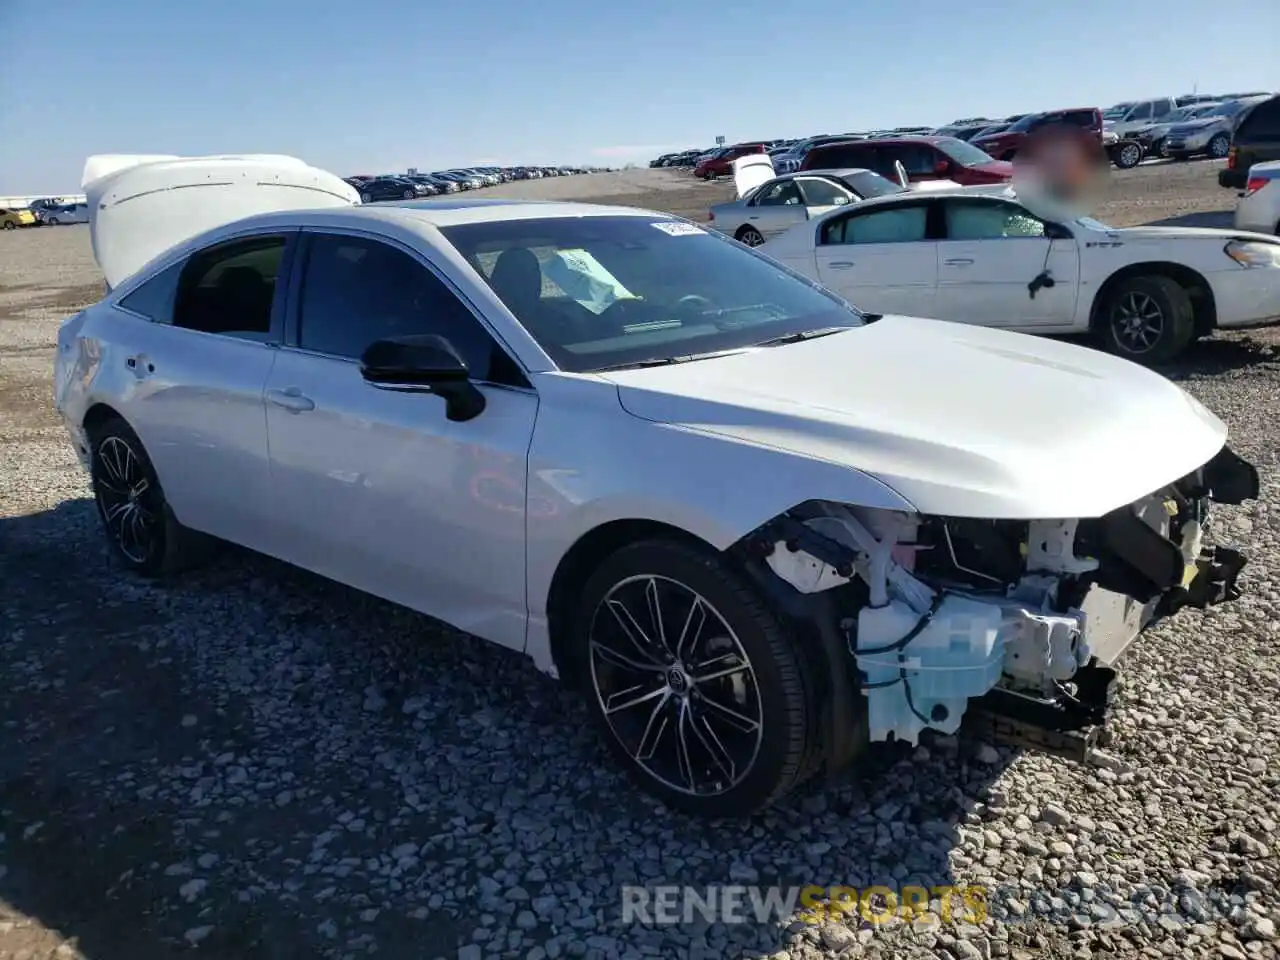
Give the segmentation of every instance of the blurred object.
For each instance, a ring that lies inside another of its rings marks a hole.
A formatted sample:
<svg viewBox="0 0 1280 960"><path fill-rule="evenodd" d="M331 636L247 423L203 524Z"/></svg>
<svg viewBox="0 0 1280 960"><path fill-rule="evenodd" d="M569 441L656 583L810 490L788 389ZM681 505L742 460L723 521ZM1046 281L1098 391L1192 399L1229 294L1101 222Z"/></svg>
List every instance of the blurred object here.
<svg viewBox="0 0 1280 960"><path fill-rule="evenodd" d="M1108 166L1106 153L1096 139L1082 136L1078 128L1066 125L1048 125L1032 132L1013 161L1015 190L1021 195L1043 195L1083 216L1094 209L1106 185Z"/></svg>

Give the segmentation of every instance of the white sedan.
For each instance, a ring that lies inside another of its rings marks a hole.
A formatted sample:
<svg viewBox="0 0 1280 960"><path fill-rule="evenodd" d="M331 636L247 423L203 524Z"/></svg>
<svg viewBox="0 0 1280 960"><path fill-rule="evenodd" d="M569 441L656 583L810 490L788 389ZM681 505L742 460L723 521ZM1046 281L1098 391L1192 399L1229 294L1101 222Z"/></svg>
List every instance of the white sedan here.
<svg viewBox="0 0 1280 960"><path fill-rule="evenodd" d="M713 228L749 246L758 246L798 224L832 210L867 198L907 192L907 189L871 170L857 168L783 174L746 189L738 199L714 205L709 210L709 221Z"/></svg>
<svg viewBox="0 0 1280 960"><path fill-rule="evenodd" d="M806 222L769 241L763 252L874 313L901 313L1039 334L1095 333L1116 354L1144 363L1159 363L1175 357L1195 338L1215 330L1280 322L1280 242L1275 237L1242 231L1171 227L1114 228L1088 217L1080 217L1042 201L1016 197L1011 188L998 195L946 190L932 195L898 195L869 200Z"/></svg>
<svg viewBox="0 0 1280 960"><path fill-rule="evenodd" d="M90 163L93 246L111 293L60 326L54 377L56 404L87 471L105 531L120 562L142 575L168 574L195 560L211 537L234 542L428 614L519 653L582 691L603 735L638 782L668 803L698 814L729 816L762 809L820 769L837 770L870 742L957 730L964 716L1014 719L1043 748L1077 753L1085 731L1105 718L1112 662L1152 619L1235 597L1243 556L1206 538L1209 504L1257 498L1258 473L1227 448L1225 424L1169 380L1116 357L1058 342L905 317L872 318L744 245L684 220L635 208L443 198L360 206L340 179L287 158L227 157Z"/></svg>

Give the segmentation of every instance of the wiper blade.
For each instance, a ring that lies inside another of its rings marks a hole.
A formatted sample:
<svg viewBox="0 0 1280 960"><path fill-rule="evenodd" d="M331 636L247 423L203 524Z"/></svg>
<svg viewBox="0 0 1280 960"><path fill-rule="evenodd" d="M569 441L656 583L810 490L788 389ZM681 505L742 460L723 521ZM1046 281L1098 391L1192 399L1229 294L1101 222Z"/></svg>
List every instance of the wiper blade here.
<svg viewBox="0 0 1280 960"><path fill-rule="evenodd" d="M742 347L732 349L685 355L650 359L626 363L622 363L596 368L592 372L603 372L646 368L684 363L706 359L721 357L743 352Z"/></svg>
<svg viewBox="0 0 1280 960"><path fill-rule="evenodd" d="M835 326L801 331L758 342L755 346L764 347L790 344L833 334L857 328L850 326Z"/></svg>

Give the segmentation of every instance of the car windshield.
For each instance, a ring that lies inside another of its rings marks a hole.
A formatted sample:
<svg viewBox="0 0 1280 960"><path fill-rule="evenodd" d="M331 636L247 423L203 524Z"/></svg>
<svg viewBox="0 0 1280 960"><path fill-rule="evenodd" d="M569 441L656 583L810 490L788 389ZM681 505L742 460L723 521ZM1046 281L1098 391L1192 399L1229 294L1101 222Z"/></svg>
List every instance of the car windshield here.
<svg viewBox="0 0 1280 960"><path fill-rule="evenodd" d="M1133 105L1132 103L1122 103L1110 108L1103 113L1103 120L1121 120Z"/></svg>
<svg viewBox="0 0 1280 960"><path fill-rule="evenodd" d="M1039 121L1040 115L1033 114L1025 116L1011 125L1006 132L1026 132L1035 124Z"/></svg>
<svg viewBox="0 0 1280 960"><path fill-rule="evenodd" d="M782 337L835 327L860 326L863 318L844 301L737 242L687 222L650 214L502 220L442 227L442 231L562 370L574 372L665 362L698 355L746 348Z"/></svg>
<svg viewBox="0 0 1280 960"><path fill-rule="evenodd" d="M877 173L870 171L864 171L856 173L840 175L839 179L848 185L853 192L863 199L910 192L899 184Z"/></svg>
<svg viewBox="0 0 1280 960"><path fill-rule="evenodd" d="M971 167L992 162L994 158L976 146L956 138L944 138L936 142L936 146L956 162L965 167Z"/></svg>

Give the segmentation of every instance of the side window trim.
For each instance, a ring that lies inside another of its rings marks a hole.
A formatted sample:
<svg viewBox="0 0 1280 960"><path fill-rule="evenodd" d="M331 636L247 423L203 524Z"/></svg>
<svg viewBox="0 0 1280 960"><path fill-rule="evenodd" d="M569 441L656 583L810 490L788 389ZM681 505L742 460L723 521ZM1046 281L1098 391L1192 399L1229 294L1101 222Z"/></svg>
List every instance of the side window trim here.
<svg viewBox="0 0 1280 960"><path fill-rule="evenodd" d="M474 303L446 276L433 264L412 247L394 238L368 231L337 226L307 226L302 228L298 244L298 255L293 257L287 290L287 308L283 318L284 334L281 344L282 348L306 354L356 364L359 360L300 347L300 317L301 289L312 244L316 237L327 235L347 236L384 244L411 257L418 264L429 271L467 310L478 325L508 357L527 382L531 383L529 372L517 355L496 332ZM517 386L485 380L474 382L497 388L536 392L532 386Z"/></svg>

